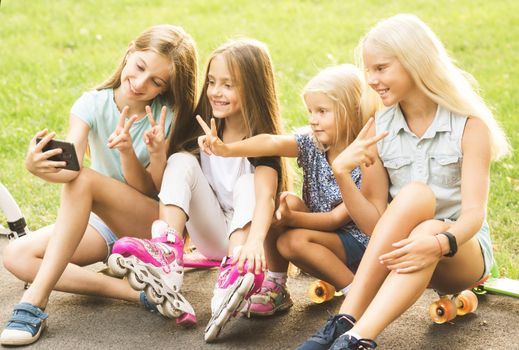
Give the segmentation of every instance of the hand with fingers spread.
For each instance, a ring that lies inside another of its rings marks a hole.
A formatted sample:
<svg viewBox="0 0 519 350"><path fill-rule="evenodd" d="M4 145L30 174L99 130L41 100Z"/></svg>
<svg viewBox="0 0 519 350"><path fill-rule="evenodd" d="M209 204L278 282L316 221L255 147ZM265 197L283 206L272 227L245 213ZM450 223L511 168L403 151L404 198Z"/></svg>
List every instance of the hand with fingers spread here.
<svg viewBox="0 0 519 350"><path fill-rule="evenodd" d="M28 150L25 161L25 165L28 171L37 176L47 173L56 173L62 170L66 165L66 161L53 161L48 159L51 157L62 153L62 148L57 148L43 152L43 149L51 139L55 137L55 132L49 133L47 129L44 129L36 134L31 141ZM41 138L40 142L36 142L37 138Z"/></svg>
<svg viewBox="0 0 519 350"><path fill-rule="evenodd" d="M151 110L150 106L145 106L147 115L151 128L147 130L144 134L144 141L147 147L148 151L150 155L157 154L166 154L167 152L168 142L165 136L165 128L167 108L164 106L162 107L160 115L159 123L157 124Z"/></svg>
<svg viewBox="0 0 519 350"><path fill-rule="evenodd" d="M387 130L375 136L369 137L368 133L374 121L371 117L363 128L362 128L357 137L348 147L341 152L333 162L332 167L337 173L347 172L351 172L353 169L362 164L369 166L375 162L376 158L376 150L374 145L388 135Z"/></svg>
<svg viewBox="0 0 519 350"><path fill-rule="evenodd" d="M248 240L243 246L241 250L239 255L233 258L232 264L237 264L238 270L240 273L244 271L243 268L246 261L247 263L247 272L253 272L257 274L266 270L266 261L265 254L262 241Z"/></svg>
<svg viewBox="0 0 519 350"><path fill-rule="evenodd" d="M211 127L209 127L201 117L202 116L197 115L196 119L206 134L198 137L198 142L200 149L204 152L209 155L213 154L219 156L225 156L227 149L227 145L218 137L217 132L215 120L214 118L211 118Z"/></svg>
<svg viewBox="0 0 519 350"><path fill-rule="evenodd" d="M271 225L278 226L291 226L291 218L292 212L287 202L287 198L290 193L286 192L280 195L279 200L279 206L275 212L273 220Z"/></svg>
<svg viewBox="0 0 519 350"><path fill-rule="evenodd" d="M410 273L418 271L426 267L436 263L441 259L442 255L438 248L438 243L436 237L433 235L423 235L421 236L413 236L402 240L392 244L395 249L388 253L381 255L379 258L380 263L386 266L389 270L393 270L399 273Z"/></svg>
<svg viewBox="0 0 519 350"><path fill-rule="evenodd" d="M129 108L128 106L125 106L122 111L115 131L109 136L107 146L111 149L116 149L122 154L129 153L127 152L133 151L133 146L131 137L129 131L131 127L138 117L134 115L127 120L126 119L128 114Z"/></svg>

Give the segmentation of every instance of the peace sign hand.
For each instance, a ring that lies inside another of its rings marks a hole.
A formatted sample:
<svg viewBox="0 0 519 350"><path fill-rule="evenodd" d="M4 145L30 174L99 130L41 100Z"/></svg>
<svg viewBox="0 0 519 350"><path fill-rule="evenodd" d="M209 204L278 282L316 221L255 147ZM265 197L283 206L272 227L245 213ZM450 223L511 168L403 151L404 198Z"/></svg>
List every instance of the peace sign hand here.
<svg viewBox="0 0 519 350"><path fill-rule="evenodd" d="M369 131L373 125L374 119L371 117L361 130L355 140L345 149L341 152L333 162L332 167L337 173L347 172L351 172L354 168L363 164L367 167L375 163L376 158L376 150L373 146L389 134L385 131L375 136L369 137Z"/></svg>
<svg viewBox="0 0 519 350"><path fill-rule="evenodd" d="M134 115L127 120L126 119L128 114L129 108L128 106L125 106L122 111L119 119L118 124L114 132L109 136L107 146L111 149L117 149L121 153L127 153L133 150L133 146L131 137L129 131L131 127L138 117Z"/></svg>
<svg viewBox="0 0 519 350"><path fill-rule="evenodd" d="M273 226L291 226L291 219L292 211L289 206L287 202L288 192L285 192L280 195L279 200L279 204L278 208L275 212L274 217L272 223Z"/></svg>
<svg viewBox="0 0 519 350"><path fill-rule="evenodd" d="M226 144L218 137L217 133L216 124L214 118L211 118L211 127L209 127L201 117L197 115L196 119L206 134L198 137L198 142L200 149L209 155L225 156L227 152L228 148Z"/></svg>
<svg viewBox="0 0 519 350"><path fill-rule="evenodd" d="M146 144L148 151L150 155L157 154L166 154L169 143L166 139L165 134L165 128L167 108L164 106L162 107L160 115L159 123L157 124L153 116L150 106L145 107L147 115L151 128L145 131L144 136L144 143Z"/></svg>

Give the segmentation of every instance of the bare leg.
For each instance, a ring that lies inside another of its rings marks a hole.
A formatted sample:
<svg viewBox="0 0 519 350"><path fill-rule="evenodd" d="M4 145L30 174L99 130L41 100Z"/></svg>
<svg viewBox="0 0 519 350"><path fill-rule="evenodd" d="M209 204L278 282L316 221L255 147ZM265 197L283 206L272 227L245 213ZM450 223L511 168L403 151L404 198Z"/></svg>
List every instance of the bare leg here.
<svg viewBox="0 0 519 350"><path fill-rule="evenodd" d="M66 269L56 284L53 290L86 295L93 295L130 301L138 301L139 294L131 288L126 281L103 275L81 267L103 260L107 254L106 241L89 225L83 238ZM38 271L45 253L45 249L52 234L53 224L23 237L10 243L4 251L4 266L18 278L27 282L32 282Z"/></svg>
<svg viewBox="0 0 519 350"><path fill-rule="evenodd" d="M32 284L22 297L22 301L45 308L51 291L56 285L83 239L87 230L88 217L91 211L96 212L107 224L114 231L121 235L144 237L149 235L149 229L153 220L158 217L158 203L152 199L147 197L130 187L113 179L101 175L87 168L83 168L77 178L71 182L64 185L62 190L61 203L56 224L53 233L48 240L40 267ZM70 267L61 282L64 289L69 289L74 292L84 292L75 287L77 281L71 281L66 278L77 278L78 267ZM98 243L91 251L86 251L86 256L92 256L92 260L80 255L80 260L92 262L106 253L106 246ZM119 280L89 272L78 276L90 276L90 278L99 278L96 286L104 282L120 284ZM124 299L133 300L132 295Z"/></svg>
<svg viewBox="0 0 519 350"><path fill-rule="evenodd" d="M303 229L293 229L284 233L279 239L277 244L279 251L283 257L292 262L298 267L315 277L325 280L340 289L344 288L352 282L353 278L353 273L345 266L346 256L341 240L337 234L328 232L318 231ZM330 270L330 266L335 267Z"/></svg>
<svg viewBox="0 0 519 350"><path fill-rule="evenodd" d="M283 233L291 228L284 226L275 226L273 225L269 231L264 243L267 265L269 270L275 272L286 272L288 268L289 262L283 255L281 255L278 249L278 240ZM309 211L305 204L301 198L292 193L288 193L286 200L289 209L295 211L307 212Z"/></svg>
<svg viewBox="0 0 519 350"><path fill-rule="evenodd" d="M340 309L340 313L347 313L359 320L381 286L388 274L387 268L381 265L378 258L383 254L392 250L391 244L409 236L412 229L422 222L433 217L435 209L435 198L433 193L426 185L419 183L411 183L402 189L393 200L380 219L375 228L365 253L354 278L352 287Z"/></svg>

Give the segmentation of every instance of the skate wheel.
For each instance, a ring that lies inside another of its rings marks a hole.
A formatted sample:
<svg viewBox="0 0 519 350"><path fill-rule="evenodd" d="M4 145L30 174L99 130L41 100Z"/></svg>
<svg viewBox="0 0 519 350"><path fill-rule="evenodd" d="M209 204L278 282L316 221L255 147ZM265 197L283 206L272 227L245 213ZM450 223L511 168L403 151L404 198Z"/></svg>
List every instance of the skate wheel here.
<svg viewBox="0 0 519 350"><path fill-rule="evenodd" d="M108 259L107 263L114 276L120 277L124 276L127 272L127 269L121 264L120 259L123 259L122 255L115 253L117 254L111 254Z"/></svg>
<svg viewBox="0 0 519 350"><path fill-rule="evenodd" d="M138 278L136 274L134 272L130 272L128 275L128 281L130 285L134 290L138 290L138 291L142 290L146 287L146 283Z"/></svg>
<svg viewBox="0 0 519 350"><path fill-rule="evenodd" d="M169 300L165 300L162 305L162 308L164 312L164 316L165 316L169 318L176 318L180 317L183 313L183 312L174 306Z"/></svg>
<svg viewBox="0 0 519 350"><path fill-rule="evenodd" d="M478 300L476 294L468 290L464 290L457 296L456 296L455 300L457 307L457 315L460 316L473 312L477 309L478 304Z"/></svg>
<svg viewBox="0 0 519 350"><path fill-rule="evenodd" d="M153 288L152 286L148 285L145 289L145 294L147 299L154 304L157 305L161 304L164 300L164 296L163 295L159 295Z"/></svg>
<svg viewBox="0 0 519 350"><path fill-rule="evenodd" d="M457 307L453 300L452 300L447 297L442 297L430 305L429 309L429 313L431 318L435 323L440 324L450 321L456 317Z"/></svg>

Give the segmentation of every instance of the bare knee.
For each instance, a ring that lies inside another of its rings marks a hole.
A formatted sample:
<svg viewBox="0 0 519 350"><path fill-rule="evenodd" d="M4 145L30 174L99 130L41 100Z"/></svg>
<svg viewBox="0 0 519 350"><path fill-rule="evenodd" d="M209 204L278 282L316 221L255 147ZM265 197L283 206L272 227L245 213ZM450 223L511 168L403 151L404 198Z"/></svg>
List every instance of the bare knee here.
<svg viewBox="0 0 519 350"><path fill-rule="evenodd" d="M278 238L277 242L277 246L278 250L283 257L288 260L295 260L300 257L301 253L305 250L305 246L307 242L297 229L295 230L290 230L284 233Z"/></svg>
<svg viewBox="0 0 519 350"><path fill-rule="evenodd" d="M64 184L63 189L63 193L72 193L76 195L82 194L87 192L91 192L92 185L95 181L95 177L101 175L92 170L89 168L82 168L76 178L69 182Z"/></svg>
<svg viewBox="0 0 519 350"><path fill-rule="evenodd" d="M18 278L22 279L23 272L26 270L26 264L30 262L33 259L30 259L31 251L27 245L29 242L25 240L18 239L10 242L5 248L3 252L3 264L6 269Z"/></svg>
<svg viewBox="0 0 519 350"><path fill-rule="evenodd" d="M449 224L439 220L431 219L423 222L416 226L410 233L409 237L417 237L425 235L432 235L444 231L448 228Z"/></svg>

